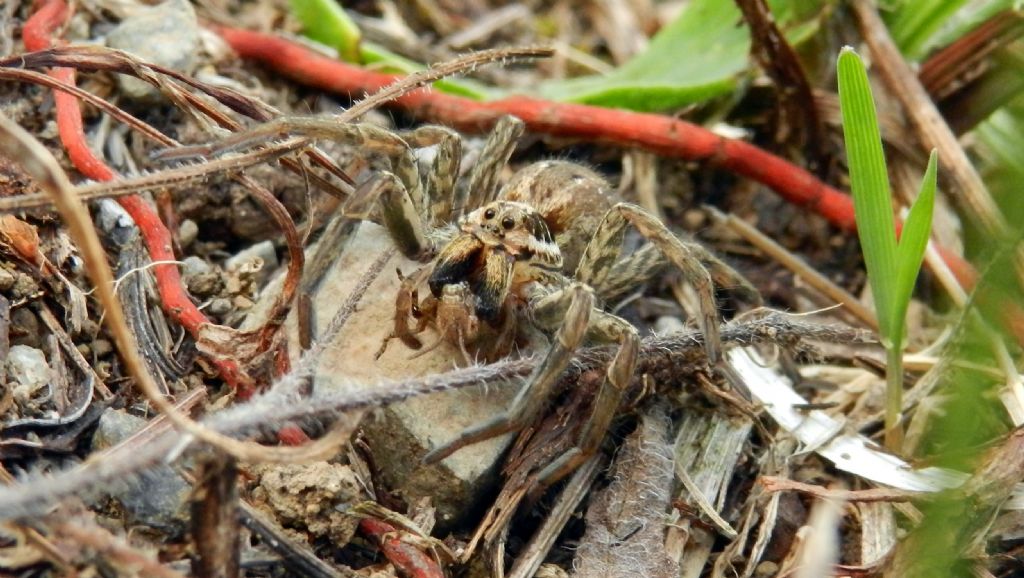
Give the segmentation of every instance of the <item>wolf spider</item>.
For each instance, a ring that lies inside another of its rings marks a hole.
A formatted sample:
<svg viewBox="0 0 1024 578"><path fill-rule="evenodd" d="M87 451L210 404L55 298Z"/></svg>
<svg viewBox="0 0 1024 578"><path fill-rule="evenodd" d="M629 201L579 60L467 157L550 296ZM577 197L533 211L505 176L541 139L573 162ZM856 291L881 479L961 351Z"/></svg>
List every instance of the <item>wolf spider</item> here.
<svg viewBox="0 0 1024 578"><path fill-rule="evenodd" d="M538 473L538 483L548 485L568 474L598 449L636 366L640 341L637 330L625 320L600 308L604 300L621 294L651 277L666 261L679 269L698 295L701 313L699 322L708 359L713 365L720 357L719 326L713 279L739 287L746 297L759 300L756 290L740 275L697 243L679 238L660 221L636 205L615 201L604 178L583 166L563 161L541 161L520 170L498 191L497 180L523 130L522 121L507 116L497 123L462 194L455 191L461 148L456 134L440 127L424 127L412 133L408 143L415 147L431 140L440 146L425 183L408 168L416 163L399 159L396 173L378 173L345 207L350 216L370 217L374 210L403 253L430 263L406 280L398 297L393 335L414 349L421 345L415 335L424 329L427 319L434 315L442 338L463 347L482 325L497 328L497 340L508 346L516 321L523 321L552 336L550 348L505 413L464 431L459 437L429 452L423 461L434 464L464 447L523 427L539 412L583 340L619 344L576 445ZM626 226L631 224L650 244L619 260ZM432 295L420 303L415 289L425 280ZM456 226L446 225L450 213L458 217ZM417 328L408 324L418 316Z"/></svg>
<svg viewBox="0 0 1024 578"><path fill-rule="evenodd" d="M434 464L464 447L524 427L540 411L583 340L618 344L576 446L542 469L536 480L544 487L564 477L597 450L614 417L637 363L640 340L637 330L627 321L602 309L603 304L631 290L671 263L698 294L705 351L712 365L719 359L720 346L715 284L732 284L747 300L760 301L756 290L740 275L695 242L678 238L660 221L636 205L615 201L604 178L584 166L564 161L539 161L520 170L498 191L497 182L523 131L523 122L511 116L500 119L487 140L465 188L456 186L461 158L461 139L453 130L429 125L402 134L363 124L324 123L322 119L295 117L277 122L289 132L336 139L389 156L392 171L381 171L361 186L341 208L347 217L380 221L403 254L428 264L401 282L392 335L414 350L423 347L417 336L433 320L442 339L462 347L485 336L479 330L494 329L491 353L511 350L520 321L551 336L551 346L507 411L462 433L459 437L429 452L423 461ZM631 225L650 243L620 260L626 225ZM252 135L226 139L219 147L184 147L187 154L211 154L250 143ZM437 146L431 166L422 178L412 149ZM416 290L425 280L432 294L421 302Z"/></svg>

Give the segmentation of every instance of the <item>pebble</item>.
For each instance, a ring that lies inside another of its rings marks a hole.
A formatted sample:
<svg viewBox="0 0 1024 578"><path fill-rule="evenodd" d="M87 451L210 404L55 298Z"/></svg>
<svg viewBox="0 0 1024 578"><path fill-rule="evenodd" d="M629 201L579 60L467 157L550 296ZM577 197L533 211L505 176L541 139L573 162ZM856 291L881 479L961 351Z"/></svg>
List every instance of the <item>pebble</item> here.
<svg viewBox="0 0 1024 578"><path fill-rule="evenodd" d="M254 273L258 282L262 283L268 280L269 275L273 273L279 266L277 255L273 243L268 240L250 246L227 259L224 265L226 270L250 274Z"/></svg>
<svg viewBox="0 0 1024 578"><path fill-rule="evenodd" d="M230 300L226 298L218 298L211 300L207 310L210 314L217 316L223 316L230 312L233 308Z"/></svg>
<svg viewBox="0 0 1024 578"><path fill-rule="evenodd" d="M181 247L186 248L190 246L196 239L198 235L198 226L192 219L186 219L180 224L178 232L178 240Z"/></svg>
<svg viewBox="0 0 1024 578"><path fill-rule="evenodd" d="M102 357L112 352L113 348L111 342L105 339L96 339L91 343L93 352L96 357Z"/></svg>
<svg viewBox="0 0 1024 578"><path fill-rule="evenodd" d="M224 280L221 274L208 263L199 257L191 256L183 260L182 277L189 291L194 295L201 297L214 295L220 292L224 287Z"/></svg>
<svg viewBox="0 0 1024 578"><path fill-rule="evenodd" d="M161 65L178 71L189 72L194 68L200 40L198 21L194 10L188 0L168 0L158 5L141 10L125 19L107 35L107 44L111 47L127 51L150 63ZM156 98L161 92L150 84L128 75L117 75L117 80L121 88L121 94L129 98L146 100Z"/></svg>
<svg viewBox="0 0 1024 578"><path fill-rule="evenodd" d="M24 307L19 307L12 310L11 315L11 326L14 330L11 335L11 340L12 344L24 345L32 347L39 347L41 343L41 338L43 332L39 321L33 312Z"/></svg>
<svg viewBox="0 0 1024 578"><path fill-rule="evenodd" d="M6 268L0 267L0 291L6 291L11 289L14 285L17 279L16 275Z"/></svg>
<svg viewBox="0 0 1024 578"><path fill-rule="evenodd" d="M15 384L13 392L16 399L29 400L37 390L47 386L51 379L51 370L44 353L38 349L24 345L14 345L10 349L5 363L8 379Z"/></svg>
<svg viewBox="0 0 1024 578"><path fill-rule="evenodd" d="M136 476L120 481L107 489L107 495L121 504L133 523L171 531L176 533L182 531L189 516L188 498L191 491L189 484L169 466L165 464L153 467ZM122 410L107 409L101 416L92 440L93 449L98 450L110 447L126 439L144 426L147 420L126 413Z"/></svg>

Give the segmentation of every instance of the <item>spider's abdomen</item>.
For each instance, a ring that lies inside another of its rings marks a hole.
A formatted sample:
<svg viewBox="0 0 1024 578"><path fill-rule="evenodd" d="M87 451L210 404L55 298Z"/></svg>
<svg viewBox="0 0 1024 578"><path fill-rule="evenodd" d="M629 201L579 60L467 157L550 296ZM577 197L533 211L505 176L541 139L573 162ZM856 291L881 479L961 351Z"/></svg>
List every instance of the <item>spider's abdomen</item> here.
<svg viewBox="0 0 1024 578"><path fill-rule="evenodd" d="M560 251L563 271L569 274L573 273L586 247L605 214L617 200L603 177L594 171L580 165L564 161L547 160L539 162L518 171L504 187L499 195L499 199L522 203L534 209L544 220Z"/></svg>

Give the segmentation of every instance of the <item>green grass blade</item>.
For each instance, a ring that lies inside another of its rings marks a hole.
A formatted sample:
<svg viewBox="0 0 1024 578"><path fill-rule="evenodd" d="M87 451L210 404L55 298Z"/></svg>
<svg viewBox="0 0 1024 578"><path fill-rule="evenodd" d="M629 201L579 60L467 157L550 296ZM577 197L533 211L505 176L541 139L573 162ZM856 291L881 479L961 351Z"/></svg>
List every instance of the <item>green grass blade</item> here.
<svg viewBox="0 0 1024 578"><path fill-rule="evenodd" d="M897 266L897 247L888 177L873 100L865 69L858 55L847 46L841 52L838 62L839 91L843 125L858 232L878 317L883 344L893 336L893 315Z"/></svg>
<svg viewBox="0 0 1024 578"><path fill-rule="evenodd" d="M355 23L335 0L290 0L290 7L296 18L302 23L304 35L320 43L335 49L342 60L358 64L373 64L382 72L405 74L424 69L424 65L390 52L372 43L361 41L361 32ZM468 80L443 79L434 83L434 87L444 92L483 101L490 93L486 87Z"/></svg>
<svg viewBox="0 0 1024 578"><path fill-rule="evenodd" d="M897 277L895 293L894 327L902 327L906 312L921 266L930 235L936 187L937 153L933 148L918 196L911 207L903 227L897 250ZM894 343L904 343L902 332L900 336L894 336Z"/></svg>
<svg viewBox="0 0 1024 578"><path fill-rule="evenodd" d="M909 57L916 60L924 56L927 43L946 22L965 4L967 0L912 0L901 3L899 9L889 15L886 19L890 32L903 53Z"/></svg>
<svg viewBox="0 0 1024 578"><path fill-rule="evenodd" d="M323 44L335 48L342 60L356 63L360 62L359 48L360 48L361 33L358 27L347 15L342 7L333 0L290 0L290 6L293 13L303 25L306 36Z"/></svg>

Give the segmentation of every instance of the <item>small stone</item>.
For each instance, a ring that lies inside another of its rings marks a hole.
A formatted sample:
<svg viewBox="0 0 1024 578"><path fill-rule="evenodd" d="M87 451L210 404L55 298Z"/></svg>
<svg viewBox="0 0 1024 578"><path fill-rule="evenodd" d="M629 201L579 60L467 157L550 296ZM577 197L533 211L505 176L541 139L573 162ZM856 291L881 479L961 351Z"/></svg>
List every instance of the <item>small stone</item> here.
<svg viewBox="0 0 1024 578"><path fill-rule="evenodd" d="M226 270L230 272L236 271L244 275L253 275L260 284L265 283L273 272L278 268L279 264L274 246L271 241L264 241L250 246L229 258L224 265Z"/></svg>
<svg viewBox="0 0 1024 578"><path fill-rule="evenodd" d="M23 307L17 307L11 313L11 340L12 344L25 345L31 347L38 348L41 344L42 329L39 321L35 314L27 308Z"/></svg>
<svg viewBox="0 0 1024 578"><path fill-rule="evenodd" d="M113 349L111 342L105 339L97 339L93 341L92 346L93 351L96 357L102 357L111 353Z"/></svg>
<svg viewBox="0 0 1024 578"><path fill-rule="evenodd" d="M0 267L0 291L6 291L11 289L14 285L16 281L16 275L6 268Z"/></svg>
<svg viewBox="0 0 1024 578"><path fill-rule="evenodd" d="M214 270L213 266L205 260L196 256L187 256L182 262L182 268L181 272L184 277L193 276L213 272Z"/></svg>
<svg viewBox="0 0 1024 578"><path fill-rule="evenodd" d="M498 476L497 462L512 438L508 435L474 444L433 465L422 465L422 458L431 448L451 440L464 430L504 411L517 391L516 384L491 383L484 387L436 393L389 405L362 423L362 431L372 449L381 485L413 502L429 496L436 509L438 531L445 532L477 513L491 495ZM354 383L370 389L378 383L440 373L455 368L462 355L447 342L415 358L401 342L394 340L379 359L374 357L393 325L395 299L400 283L394 268L410 273L423 265L396 255L372 284L348 325L360 330L344 333L331 343L316 370L315 388L325 390L353 387ZM313 294L316 327L325 327L381 250L393 244L383 227L363 222ZM247 314L242 328L259 326L276 291L266 290L259 306ZM297 340L293 323L288 323L290 340Z"/></svg>
<svg viewBox="0 0 1024 578"><path fill-rule="evenodd" d="M188 0L168 0L158 5L140 10L122 21L107 37L107 44L111 47L127 51L150 63L161 65L178 71L189 72L194 68L200 39L198 21L194 10ZM116 75L123 96L136 99L151 99L160 94L158 90L150 84L128 75Z"/></svg>
<svg viewBox="0 0 1024 578"><path fill-rule="evenodd" d="M37 390L47 386L51 379L51 370L44 354L41 350L24 345L15 345L10 348L5 364L9 381L14 384L13 392L15 399L23 401L29 400Z"/></svg>
<svg viewBox="0 0 1024 578"><path fill-rule="evenodd" d="M222 277L217 273L211 272L188 277L185 278L185 282L188 289L193 295L200 297L205 297L218 294L224 287L224 282Z"/></svg>
<svg viewBox="0 0 1024 578"><path fill-rule="evenodd" d="M224 281L220 272L207 262L199 257L191 256L183 260L182 276L188 290L194 295L201 297L216 295L224 288Z"/></svg>
<svg viewBox="0 0 1024 578"><path fill-rule="evenodd" d="M190 219L186 219L180 224L178 232L178 242L182 248L187 248L195 241L198 235L198 225Z"/></svg>
<svg viewBox="0 0 1024 578"><path fill-rule="evenodd" d="M29 299L36 295L40 292L40 287L33 277L17 272L15 274L16 280L10 292L10 297L15 300L22 299Z"/></svg>
<svg viewBox="0 0 1024 578"><path fill-rule="evenodd" d="M678 317L667 315L658 317L653 328L654 333L658 335L668 335L681 332L686 329L686 325Z"/></svg>
<svg viewBox="0 0 1024 578"><path fill-rule="evenodd" d="M240 295L236 295L232 300L233 305L236 309L245 310L249 309L255 304L252 300L245 296Z"/></svg>
<svg viewBox="0 0 1024 578"><path fill-rule="evenodd" d="M184 523L189 517L188 499L191 489L188 483L168 465L157 465L135 476L130 476L107 490L107 495L120 503L131 519L132 523L178 532L184 529ZM119 410L108 409L101 415L92 443L94 451L113 446L132 435L146 424L146 420Z"/></svg>
<svg viewBox="0 0 1024 578"><path fill-rule="evenodd" d="M222 316L230 312L233 308L230 300L226 298L217 298L212 300L207 308L207 310L211 315Z"/></svg>
<svg viewBox="0 0 1024 578"><path fill-rule="evenodd" d="M707 215L705 211L698 209L692 209L685 211L683 218L684 228L690 231L693 231L701 229L705 227L707 222Z"/></svg>
<svg viewBox="0 0 1024 578"><path fill-rule="evenodd" d="M316 537L328 538L336 548L343 546L353 537L359 519L340 512L338 507L353 504L365 499L356 476L349 466L324 462L315 462L308 464L293 464L258 466L253 470L259 479L259 483L252 493L254 499L263 509L268 510L286 526L306 531Z"/></svg>

